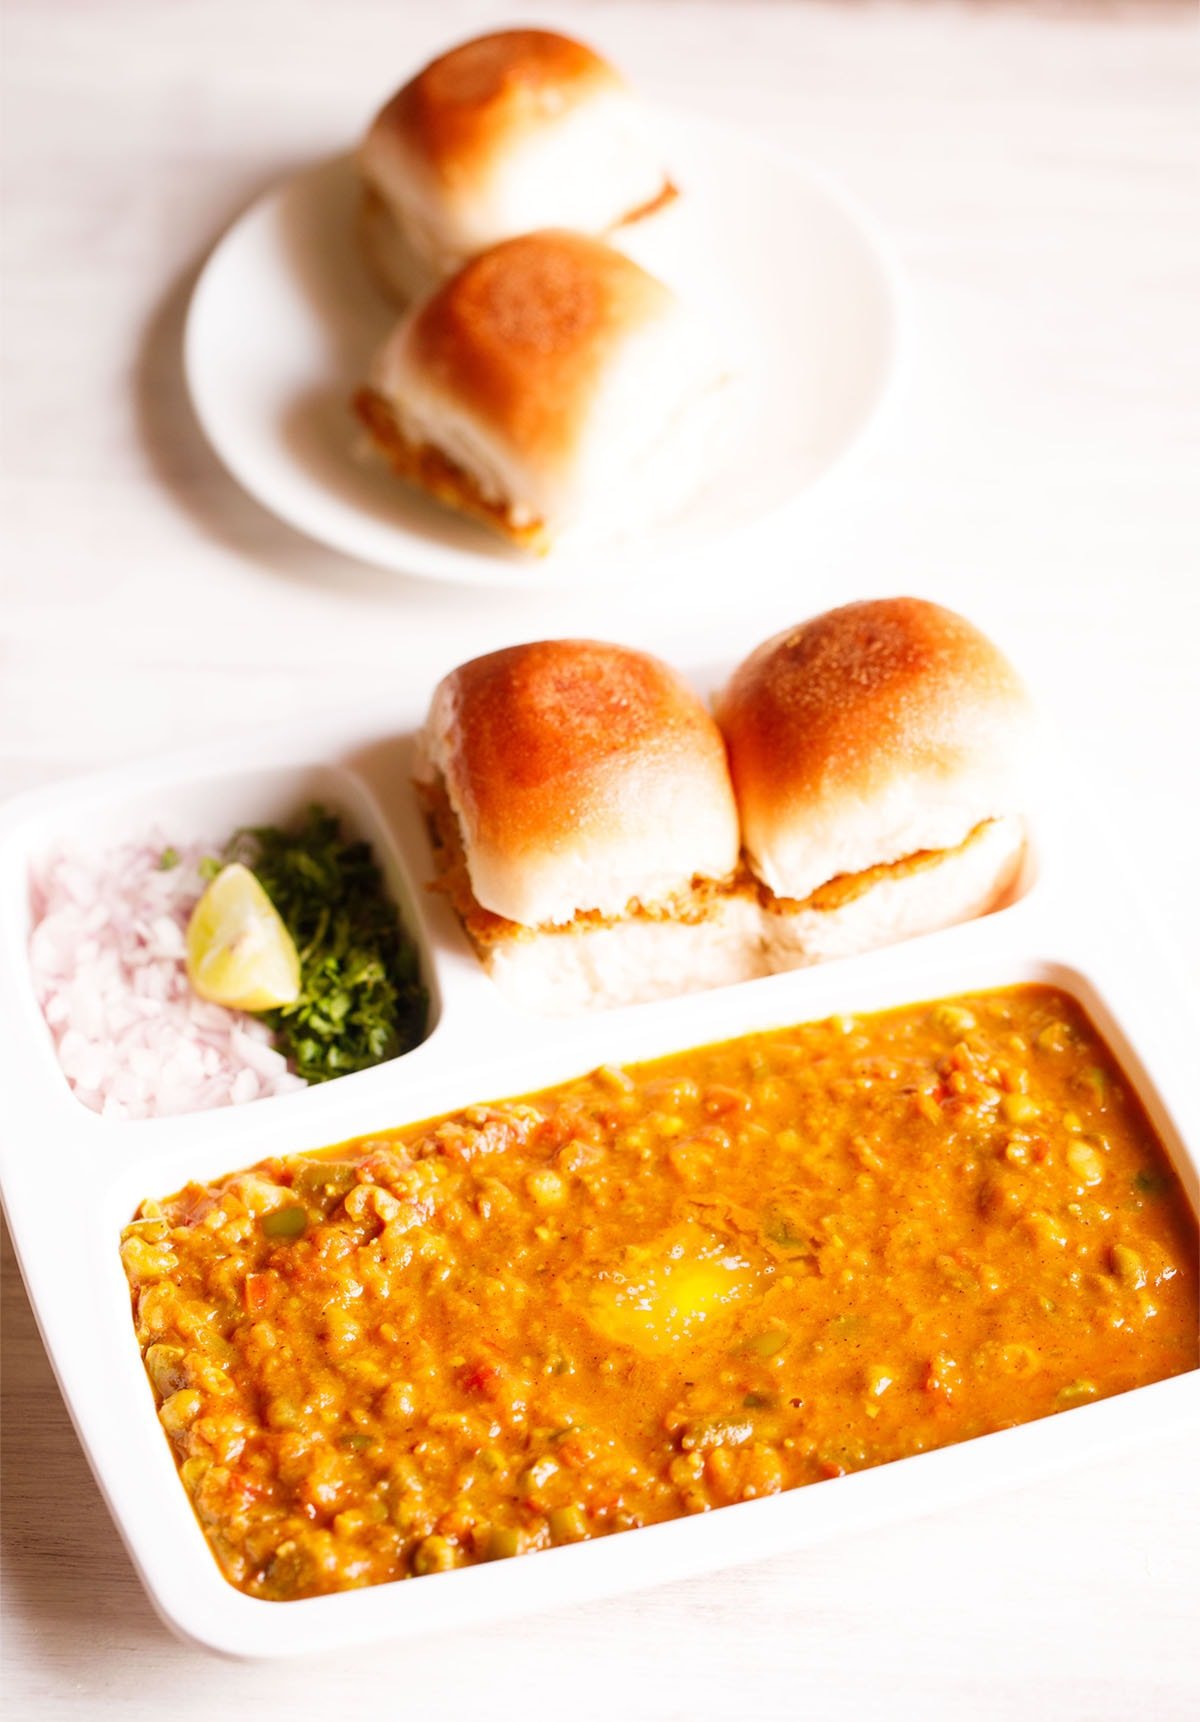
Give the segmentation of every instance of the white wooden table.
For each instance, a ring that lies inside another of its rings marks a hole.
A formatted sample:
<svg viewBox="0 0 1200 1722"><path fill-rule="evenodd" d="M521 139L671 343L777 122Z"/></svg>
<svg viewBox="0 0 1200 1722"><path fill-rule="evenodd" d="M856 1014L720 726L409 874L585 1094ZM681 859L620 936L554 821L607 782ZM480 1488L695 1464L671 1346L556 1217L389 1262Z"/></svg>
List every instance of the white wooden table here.
<svg viewBox="0 0 1200 1722"><path fill-rule="evenodd" d="M738 569L727 604L696 614L669 598L505 597L421 586L350 564L302 541L239 494L203 446L180 390L179 330L197 263L230 216L278 174L350 139L387 87L431 49L505 16L474 0L208 0L202 5L10 0L6 27L5 416L3 655L0 671L0 793L141 752L381 694L511 638L585 630L711 659L716 638L751 641L833 599L909 589L957 605L998 633L1077 746L1183 961L1200 973L1197 914L1200 565L1193 414L1200 392L1195 316L1200 264L1193 161L1198 38L1191 6L1083 9L612 0L518 9L590 35L656 94L760 129L843 179L890 227L910 279L910 380L901 405L864 461L819 494L761 570ZM11 1718L411 1716L705 1718L1184 1718L1200 1703L1200 1547L1194 1450L1163 1441L1120 1462L809 1555L473 1636L294 1667L234 1667L176 1645L158 1625L121 1550L60 1404L9 1253L4 1266L4 1689Z"/></svg>

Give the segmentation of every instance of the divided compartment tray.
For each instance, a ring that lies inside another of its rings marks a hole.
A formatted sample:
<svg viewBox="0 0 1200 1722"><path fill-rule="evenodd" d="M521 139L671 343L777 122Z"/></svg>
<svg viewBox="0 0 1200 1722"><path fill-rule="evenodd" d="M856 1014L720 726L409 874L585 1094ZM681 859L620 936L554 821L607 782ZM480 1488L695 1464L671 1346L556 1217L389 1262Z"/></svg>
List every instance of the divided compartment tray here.
<svg viewBox="0 0 1200 1722"><path fill-rule="evenodd" d="M135 765L28 794L0 809L0 991L7 1028L0 1059L9 1122L0 1145L0 1188L39 1327L80 1439L136 1567L165 1623L188 1640L237 1656L285 1656L469 1625L761 1558L1025 1480L1155 1432L1200 1425L1200 1370L1038 1421L794 1491L512 1561L280 1604L245 1596L223 1579L196 1520L159 1424L135 1337L117 1243L139 1200L247 1167L266 1156L318 1148L469 1105L535 1090L608 1062L636 1061L769 1028L1034 980L1059 986L1082 1003L1140 1095L1196 1209L1200 1182L1200 1109L1187 1075L1194 1052L1185 990L1096 858L1100 847L1076 812L1044 807L1034 826L1031 857L1009 905L982 919L854 958L674 999L564 1020L531 1015L510 1004L486 977L445 897L427 890L433 860L411 781L412 743L424 707L413 701ZM391 1062L304 1091L180 1117L132 1122L107 1119L85 1108L69 1090L34 995L28 962L30 861L60 838L94 837L99 845L159 827L170 841L212 837L298 812L320 799L371 843L408 930L417 942L431 1002L426 1040Z"/></svg>

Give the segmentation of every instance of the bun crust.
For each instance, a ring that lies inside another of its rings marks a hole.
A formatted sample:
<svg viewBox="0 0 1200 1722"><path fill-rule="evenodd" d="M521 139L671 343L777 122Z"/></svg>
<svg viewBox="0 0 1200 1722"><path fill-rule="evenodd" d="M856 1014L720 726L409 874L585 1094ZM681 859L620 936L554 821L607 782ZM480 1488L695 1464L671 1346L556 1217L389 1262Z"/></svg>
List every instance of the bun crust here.
<svg viewBox="0 0 1200 1722"><path fill-rule="evenodd" d="M565 640L511 647L471 661L449 674L435 692L424 738L427 778L440 777L459 824L472 890L485 909L525 926L566 923L585 910L620 916L632 901L648 904L689 886L694 877L723 878L737 865L739 842L737 817L721 734L700 701L668 666L646 654L594 641Z"/></svg>
<svg viewBox="0 0 1200 1722"><path fill-rule="evenodd" d="M412 323L409 364L483 423L520 458L543 469L558 466L573 447L577 427L585 419L606 363L631 330L668 313L675 302L670 290L619 252L581 235L554 231L513 239L477 257L428 301Z"/></svg>
<svg viewBox="0 0 1200 1722"><path fill-rule="evenodd" d="M402 269L379 268L381 245L376 234L368 252L384 290L406 297L423 282L432 286L482 249L519 234L559 225L598 235L650 214L676 195L663 166L650 117L615 69L585 45L549 30L523 29L495 33L464 43L433 61L389 101L367 130L357 161L368 192L378 196L410 255Z"/></svg>
<svg viewBox="0 0 1200 1722"><path fill-rule="evenodd" d="M748 860L776 896L802 900L825 881L922 851L956 847L977 824L1018 811L1031 716L1022 684L1001 653L970 622L923 599L901 598L849 604L782 633L759 647L735 672L718 705L718 719L726 736Z"/></svg>
<svg viewBox="0 0 1200 1722"><path fill-rule="evenodd" d="M451 197L464 184L485 177L498 146L509 147L600 91L625 87L617 71L584 44L546 29L520 29L495 32L461 44L435 59L392 98L377 117L372 130L391 135L418 157Z"/></svg>
<svg viewBox="0 0 1200 1722"><path fill-rule="evenodd" d="M666 512L697 481L710 450L702 432L718 390L712 345L698 321L665 285L608 245L579 234L550 230L514 238L477 256L399 324L378 354L356 408L375 444L399 472L520 541L545 547L569 527L612 529ZM433 449L456 470L458 495L421 477L422 455Z"/></svg>

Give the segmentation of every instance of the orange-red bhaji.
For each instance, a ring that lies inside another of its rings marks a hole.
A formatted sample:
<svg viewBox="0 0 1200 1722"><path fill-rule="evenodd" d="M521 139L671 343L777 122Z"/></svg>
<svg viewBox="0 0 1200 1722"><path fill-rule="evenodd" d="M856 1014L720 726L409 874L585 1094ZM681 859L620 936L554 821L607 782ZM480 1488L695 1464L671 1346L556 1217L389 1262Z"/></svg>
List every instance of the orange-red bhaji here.
<svg viewBox="0 0 1200 1722"><path fill-rule="evenodd" d="M626 1069L607 1068L552 1090L257 1167L143 1206L122 1241L139 1344L184 1484L224 1575L252 1596L288 1600L586 1539L787 1489L999 1429L1197 1367L1197 1234L1178 1182L1139 1103L1079 1006L1054 989L1025 987L756 1035Z"/></svg>

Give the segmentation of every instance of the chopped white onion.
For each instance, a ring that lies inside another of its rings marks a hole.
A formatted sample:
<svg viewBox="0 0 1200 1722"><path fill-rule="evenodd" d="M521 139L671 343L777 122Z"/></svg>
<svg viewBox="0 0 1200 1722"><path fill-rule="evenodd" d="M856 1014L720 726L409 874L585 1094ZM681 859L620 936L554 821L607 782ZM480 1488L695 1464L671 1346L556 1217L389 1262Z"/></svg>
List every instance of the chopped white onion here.
<svg viewBox="0 0 1200 1722"><path fill-rule="evenodd" d="M217 845L177 846L178 864L166 870L159 865L167 840L152 832L146 839L95 852L61 848L36 867L30 882L34 924L28 947L35 988L65 1075L80 1101L109 1118L134 1119L189 1112L291 1091L305 1086L274 1047L265 1023L198 998L188 984L184 959L186 923L205 886L197 866Z"/></svg>

